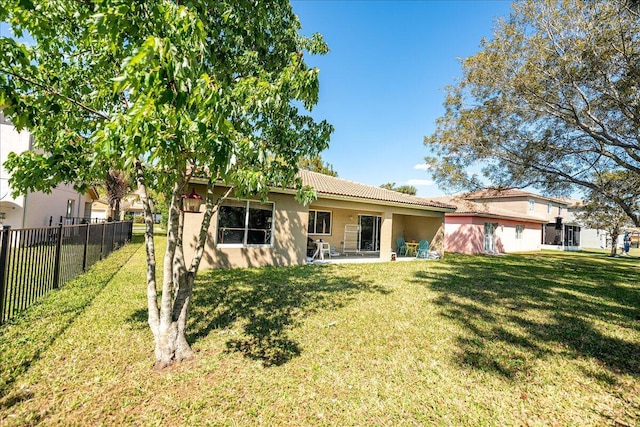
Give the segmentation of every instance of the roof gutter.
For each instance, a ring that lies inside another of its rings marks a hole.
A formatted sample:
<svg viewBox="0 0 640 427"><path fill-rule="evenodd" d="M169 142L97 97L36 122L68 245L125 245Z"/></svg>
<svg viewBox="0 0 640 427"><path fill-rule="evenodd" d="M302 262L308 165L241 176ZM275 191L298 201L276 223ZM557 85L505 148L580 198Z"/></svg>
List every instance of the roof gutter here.
<svg viewBox="0 0 640 427"><path fill-rule="evenodd" d="M359 198L323 193L316 191L318 198L340 201L361 202L366 202L372 204L383 206L388 206L408 208L440 212L455 212L456 208L454 207L449 208L445 207L424 205L387 201L365 198ZM271 187L270 192L282 194L295 195L297 190L291 189L286 189L275 187ZM205 185L210 181L206 178L192 177L189 183ZM218 183L215 185L230 187L223 183Z"/></svg>

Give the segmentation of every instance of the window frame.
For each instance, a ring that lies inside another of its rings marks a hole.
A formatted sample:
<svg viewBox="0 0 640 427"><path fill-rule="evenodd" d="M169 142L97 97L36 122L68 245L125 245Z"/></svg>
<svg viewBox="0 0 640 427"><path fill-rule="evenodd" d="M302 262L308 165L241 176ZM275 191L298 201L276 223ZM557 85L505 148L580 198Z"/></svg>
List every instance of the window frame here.
<svg viewBox="0 0 640 427"><path fill-rule="evenodd" d="M220 208L216 214L216 233L215 235L217 247L230 248L259 247L273 247L274 239L275 215L275 202L271 201L262 202L258 200L240 199L226 199L234 204L225 205L223 201L220 205L221 208L226 206L231 207L241 207L236 205L239 203L244 203L244 218L243 241L240 243L235 242L229 243L220 242ZM252 203L262 205L271 204L271 225L269 231L269 242L256 244L254 243L247 243L249 234L250 211Z"/></svg>
<svg viewBox="0 0 640 427"><path fill-rule="evenodd" d="M522 240L525 228L525 226L521 224L517 224L515 227L515 239L518 240Z"/></svg>
<svg viewBox="0 0 640 427"><path fill-rule="evenodd" d="M333 212L329 210L309 209L309 219L307 223L307 231L308 235L324 236L328 236L332 235L333 219ZM329 228L328 232L324 233L317 233L318 226L317 228L318 221L317 220L317 215L319 212L324 213L329 213ZM311 217L312 211L314 214L314 229L313 231L309 229L309 225Z"/></svg>
<svg viewBox="0 0 640 427"><path fill-rule="evenodd" d="M535 201L534 199L530 199L528 200L529 206L529 211L534 211L535 209Z"/></svg>
<svg viewBox="0 0 640 427"><path fill-rule="evenodd" d="M69 218L74 217L75 211L75 200L73 199L69 199L67 200L66 209L66 217Z"/></svg>

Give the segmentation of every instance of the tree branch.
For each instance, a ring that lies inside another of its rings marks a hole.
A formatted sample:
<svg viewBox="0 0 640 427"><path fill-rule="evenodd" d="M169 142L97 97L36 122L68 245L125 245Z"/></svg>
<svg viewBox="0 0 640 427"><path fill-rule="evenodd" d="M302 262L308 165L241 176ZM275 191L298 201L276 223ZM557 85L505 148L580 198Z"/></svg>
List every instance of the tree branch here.
<svg viewBox="0 0 640 427"><path fill-rule="evenodd" d="M214 202L214 192L213 194L214 185L211 179L210 179L207 186L206 208L198 238L198 242L196 246L192 262L188 270L195 274L196 273L204 253L204 245L205 247L210 222L213 215L218 210L220 205L231 193L234 189L234 186L228 188L227 191Z"/></svg>
<svg viewBox="0 0 640 427"><path fill-rule="evenodd" d="M109 116L90 107L84 104L50 88L42 84L30 79L10 71L4 69L0 69L0 72L10 75L20 80L29 84L37 87L43 90L47 93L56 96L65 100L105 120L109 120L111 118Z"/></svg>

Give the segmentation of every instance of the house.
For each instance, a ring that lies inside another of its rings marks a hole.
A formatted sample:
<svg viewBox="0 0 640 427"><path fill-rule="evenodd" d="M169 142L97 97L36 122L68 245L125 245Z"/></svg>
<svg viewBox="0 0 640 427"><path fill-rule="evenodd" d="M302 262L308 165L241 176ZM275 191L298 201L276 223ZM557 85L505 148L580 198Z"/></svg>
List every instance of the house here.
<svg viewBox="0 0 640 427"><path fill-rule="evenodd" d="M24 196L13 197L9 183L10 174L3 166L10 152L18 153L33 149L33 137L26 131L18 132L0 110L0 223L16 228L22 228L43 227L58 223L61 217L72 218L90 218L92 202L99 197L94 189L90 189L86 194L82 194L73 189L73 185L61 184L52 189L50 194L39 192L30 193Z"/></svg>
<svg viewBox="0 0 640 427"><path fill-rule="evenodd" d="M384 260L391 260L391 253L397 249L395 243L398 236L410 241L429 240L432 250L444 253L444 214L454 211L455 207L446 203L435 201L308 171L303 169L299 174L304 184L314 187L318 198L306 207L295 200L295 190L273 188L267 200L226 198L212 218L208 242L202 262L202 268L226 268L277 265L293 265L306 263L308 241L322 242L343 256L356 257L366 254ZM203 215L201 213L185 214L184 240L186 257L192 254ZM193 180L194 188L200 195L205 193L204 181ZM215 191L221 195L227 188L220 186Z"/></svg>
<svg viewBox="0 0 640 427"><path fill-rule="evenodd" d="M553 198L545 197L521 190L510 189L498 192L494 190L484 190L469 194L465 199L478 202L509 210L521 214L535 215L546 219L546 225L542 226L541 249L579 250L580 246L580 238L581 228L576 222L574 216L569 208L574 205L574 201L569 199Z"/></svg>
<svg viewBox="0 0 640 427"><path fill-rule="evenodd" d="M114 218L115 213L113 208L109 204L106 197L103 197L93 202L92 211L92 218L103 220L122 220L126 217L142 217L144 213L143 203L137 193L133 193L125 196L120 202L120 209L119 218Z"/></svg>
<svg viewBox="0 0 640 427"><path fill-rule="evenodd" d="M92 220L97 221L106 221L109 216L110 209L109 204L104 197L98 199L93 201L91 212L91 216Z"/></svg>
<svg viewBox="0 0 640 427"><path fill-rule="evenodd" d="M575 220L571 208L574 204L573 200L545 197L521 190L509 189L500 191L492 190L483 190L454 197L435 198L456 205L457 211L446 214L445 237L445 251L468 253L497 253L527 251L546 249L579 250L582 230Z"/></svg>
<svg viewBox="0 0 640 427"><path fill-rule="evenodd" d="M446 199L457 207L457 211L446 214L445 233L445 251L449 252L470 254L515 252L539 250L541 245L542 228L548 221L544 218L531 214L524 214L486 204L456 198Z"/></svg>

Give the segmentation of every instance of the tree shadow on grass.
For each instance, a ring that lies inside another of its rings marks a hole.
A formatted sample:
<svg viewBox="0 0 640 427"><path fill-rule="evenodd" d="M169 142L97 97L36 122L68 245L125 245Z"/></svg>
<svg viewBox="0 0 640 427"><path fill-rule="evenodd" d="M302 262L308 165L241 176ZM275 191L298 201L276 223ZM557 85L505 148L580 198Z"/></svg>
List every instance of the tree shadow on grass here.
<svg viewBox="0 0 640 427"><path fill-rule="evenodd" d="M536 255L513 255L505 257L470 256L453 256L449 258L450 269L433 269L416 273L416 281L436 291L439 295L434 302L441 307L441 315L462 326L463 334L457 338L460 351L458 356L460 365L494 373L507 379L527 374L537 359L564 353L569 357L591 359L614 374L640 375L640 322L636 321L637 311L640 306L640 275L635 262L594 256L559 254ZM592 375L603 377L601 372Z"/></svg>
<svg viewBox="0 0 640 427"><path fill-rule="evenodd" d="M226 343L227 351L238 352L249 358L260 361L266 366L279 366L301 354L302 350L299 344L289 336L289 332L304 318L318 311L336 309L346 305L358 294L363 292L387 294L391 291L356 275L342 275L339 267L306 265L302 266L231 269L214 269L199 273L195 282L187 329L187 340L192 343L204 338L213 331L223 331L236 327L242 328L243 333L233 335ZM139 310L131 316L132 321L141 325L147 321L147 310Z"/></svg>
<svg viewBox="0 0 640 427"><path fill-rule="evenodd" d="M55 291L50 293L6 324L0 328L0 366L0 409L5 409L31 397L30 391L12 390L13 385L20 376L25 374L31 367L54 343L57 339L65 333L103 291L112 279L135 253L141 241L140 237L134 236L131 245L126 249L120 249L112 253L107 260L95 266L88 272L76 278Z"/></svg>
<svg viewBox="0 0 640 427"><path fill-rule="evenodd" d="M299 355L302 350L297 342L290 337L289 332L304 318L318 311L335 309L346 305L361 292L385 293L390 292L360 277L340 275L339 269L329 266L296 266L225 270L212 270L200 275L196 281L188 331L190 343L206 336L213 330L222 330L235 326L241 326L244 333L231 338L226 344L228 351L237 351L249 358L260 361L266 366L280 365Z"/></svg>

